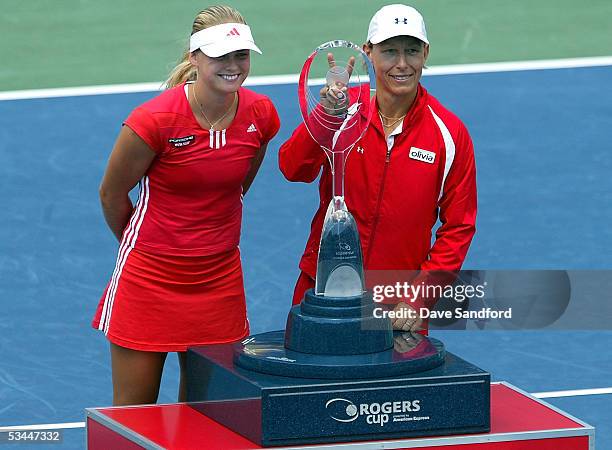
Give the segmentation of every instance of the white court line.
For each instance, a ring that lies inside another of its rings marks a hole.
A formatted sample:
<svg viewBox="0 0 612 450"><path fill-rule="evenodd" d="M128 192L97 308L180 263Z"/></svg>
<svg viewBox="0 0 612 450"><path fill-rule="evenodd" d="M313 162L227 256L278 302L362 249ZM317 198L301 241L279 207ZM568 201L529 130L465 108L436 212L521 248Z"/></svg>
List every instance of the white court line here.
<svg viewBox="0 0 612 450"><path fill-rule="evenodd" d="M533 396L540 399L545 398L555 398L577 396L595 395L599 395L612 394L612 387L608 388L584 389L577 390L555 391L548 392L532 393Z"/></svg>
<svg viewBox="0 0 612 450"><path fill-rule="evenodd" d="M583 389L577 390L555 391L546 392L531 393L532 396L542 399L545 398L555 398L577 396L612 394L612 387L606 388ZM15 431L62 429L81 428L85 428L85 422L72 422L70 423L45 424L37 425L5 426L0 427L0 432Z"/></svg>
<svg viewBox="0 0 612 450"><path fill-rule="evenodd" d="M588 67L612 66L612 56L603 56L601 57L592 57L561 59L506 62L449 65L433 66L424 71L424 76L502 72L532 70L541 70ZM149 82L147 83L138 83L60 88L5 91L0 91L0 101L7 100L14 100L95 95L148 92L161 91L162 82ZM243 85L247 86L290 84L297 84L299 77L297 73L287 75L257 76L248 78Z"/></svg>
<svg viewBox="0 0 612 450"><path fill-rule="evenodd" d="M85 428L85 422L71 422L69 423L43 424L30 425L12 426L6 426L0 427L0 432L17 431L26 431L43 430L62 429Z"/></svg>

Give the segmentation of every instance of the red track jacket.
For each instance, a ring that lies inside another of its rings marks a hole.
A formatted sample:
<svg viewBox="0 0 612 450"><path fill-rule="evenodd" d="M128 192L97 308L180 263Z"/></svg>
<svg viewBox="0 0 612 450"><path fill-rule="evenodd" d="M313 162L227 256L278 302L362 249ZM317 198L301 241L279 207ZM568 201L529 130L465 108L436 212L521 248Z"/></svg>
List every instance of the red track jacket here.
<svg viewBox="0 0 612 450"><path fill-rule="evenodd" d="M475 165L472 141L464 124L420 85L417 98L404 120L401 134L395 136L394 144L389 151L379 116L375 113L366 133L354 147L347 160L345 172L345 200L358 225L366 270L460 270L475 231L477 204ZM316 273L317 255L325 212L332 197L332 174L324 152L301 124L281 147L279 153L279 167L289 181L313 182L324 167L319 186L320 204L311 224L311 232L300 265L301 270L314 279ZM431 245L431 233L438 217L442 225L437 229L435 243Z"/></svg>

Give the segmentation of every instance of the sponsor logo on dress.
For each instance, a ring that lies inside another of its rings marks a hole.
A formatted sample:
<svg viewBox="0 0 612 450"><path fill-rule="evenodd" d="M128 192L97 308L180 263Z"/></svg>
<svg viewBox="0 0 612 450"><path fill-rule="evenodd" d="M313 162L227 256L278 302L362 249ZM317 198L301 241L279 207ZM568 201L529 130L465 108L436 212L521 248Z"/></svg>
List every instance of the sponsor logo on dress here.
<svg viewBox="0 0 612 450"><path fill-rule="evenodd" d="M424 162L426 163L433 164L435 161L436 154L434 152L421 149L412 146L409 152L409 157L412 159Z"/></svg>
<svg viewBox="0 0 612 450"><path fill-rule="evenodd" d="M250 123L252 124L248 127L247 132L247 133L256 132L257 130L257 129L253 123Z"/></svg>
<svg viewBox="0 0 612 450"><path fill-rule="evenodd" d="M193 143L195 139L195 135L189 135L189 136L173 138L168 139L168 142L174 146L176 148L184 147Z"/></svg>

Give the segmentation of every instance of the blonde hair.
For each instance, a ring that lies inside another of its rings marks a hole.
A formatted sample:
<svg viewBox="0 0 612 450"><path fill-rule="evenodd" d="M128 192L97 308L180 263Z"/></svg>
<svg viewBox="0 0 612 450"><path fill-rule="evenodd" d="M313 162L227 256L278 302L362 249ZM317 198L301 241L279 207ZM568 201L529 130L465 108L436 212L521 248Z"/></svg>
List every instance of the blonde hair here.
<svg viewBox="0 0 612 450"><path fill-rule="evenodd" d="M225 23L237 23L246 24L244 17L236 10L229 6L215 5L200 11L194 20L191 35L206 28ZM170 73L165 83L166 90L187 81L194 81L197 75L195 67L190 63L189 58L190 53L188 48L179 62Z"/></svg>

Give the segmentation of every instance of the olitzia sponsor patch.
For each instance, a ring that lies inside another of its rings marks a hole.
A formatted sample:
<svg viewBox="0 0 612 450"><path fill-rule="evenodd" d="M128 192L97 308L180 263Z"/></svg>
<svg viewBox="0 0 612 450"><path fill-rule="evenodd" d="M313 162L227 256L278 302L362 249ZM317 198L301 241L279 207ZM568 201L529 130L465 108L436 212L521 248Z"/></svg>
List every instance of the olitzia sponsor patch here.
<svg viewBox="0 0 612 450"><path fill-rule="evenodd" d="M431 164L435 163L436 154L433 152L421 149L412 146L409 152L409 158Z"/></svg>

